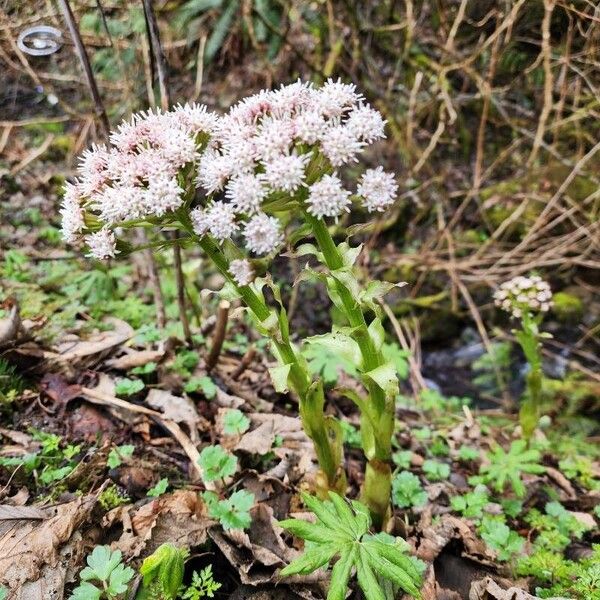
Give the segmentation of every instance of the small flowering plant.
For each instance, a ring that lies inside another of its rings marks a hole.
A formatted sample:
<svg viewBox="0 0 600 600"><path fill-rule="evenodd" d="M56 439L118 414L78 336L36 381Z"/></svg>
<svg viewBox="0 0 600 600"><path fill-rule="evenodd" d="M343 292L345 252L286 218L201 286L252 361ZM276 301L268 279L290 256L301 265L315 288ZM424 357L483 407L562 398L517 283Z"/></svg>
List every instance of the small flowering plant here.
<svg viewBox="0 0 600 600"><path fill-rule="evenodd" d="M83 155L77 180L67 186L62 209L64 238L69 242L86 244L90 256L104 260L133 249L118 233L134 227L173 230L201 248L228 282L227 289L245 304L259 331L268 338L279 365L270 370L277 391L293 390L299 399L300 415L306 432L313 441L320 468L318 486L323 496L327 490L345 491L346 482L342 461L342 430L338 421L324 412L325 398L322 380L312 378L301 348L292 341L287 314L278 288L269 276L257 277L271 258L285 248L299 256L314 255L320 267L306 270L299 279L315 278L325 283L332 302L345 316L346 324L330 333L304 340L305 345L318 342L355 363L365 392L346 391L362 412L361 437L367 465L362 497L376 525L381 526L389 510L391 483L391 446L398 381L395 366L382 355L384 334L378 301L393 285L372 280L365 288L359 281L354 265L361 248L350 246L347 239L336 245L326 220L336 220L355 204L369 213L384 212L395 200L398 186L393 175L380 168L365 169L352 189L347 186L346 166L357 162L365 147L384 137L385 121L352 86L329 79L321 88L300 81L273 91L262 91L237 103L225 115L216 115L197 105L176 106L172 111L139 113L112 133L110 147L94 147ZM262 291L270 287L275 304L268 304Z"/></svg>
<svg viewBox="0 0 600 600"><path fill-rule="evenodd" d="M552 293L549 285L538 276L534 275L530 277L518 276L502 284L494 293L494 300L496 305L520 321L521 329L515 332L517 340L522 349L529 366L529 371L527 375L527 395L521 407L519 415L522 432L526 440L530 438L539 420L542 400L542 376L541 339L550 337L550 334L538 331L544 315L552 307Z"/></svg>

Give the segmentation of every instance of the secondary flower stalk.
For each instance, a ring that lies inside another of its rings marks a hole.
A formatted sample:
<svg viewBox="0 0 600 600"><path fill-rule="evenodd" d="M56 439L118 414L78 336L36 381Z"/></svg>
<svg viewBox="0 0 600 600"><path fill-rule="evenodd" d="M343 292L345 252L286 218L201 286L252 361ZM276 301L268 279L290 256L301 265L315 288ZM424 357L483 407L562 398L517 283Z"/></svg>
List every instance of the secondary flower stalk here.
<svg viewBox="0 0 600 600"><path fill-rule="evenodd" d="M538 276L534 275L530 277L519 276L502 284L494 294L494 300L496 305L520 321L521 329L514 332L517 340L522 349L529 366L529 370L526 377L527 393L522 403L519 413L519 419L523 436L526 440L530 439L537 425L541 414L543 370L542 372L541 339L551 337L550 334L540 332L539 329L544 313L548 311L552 305L552 293L549 285Z"/></svg>

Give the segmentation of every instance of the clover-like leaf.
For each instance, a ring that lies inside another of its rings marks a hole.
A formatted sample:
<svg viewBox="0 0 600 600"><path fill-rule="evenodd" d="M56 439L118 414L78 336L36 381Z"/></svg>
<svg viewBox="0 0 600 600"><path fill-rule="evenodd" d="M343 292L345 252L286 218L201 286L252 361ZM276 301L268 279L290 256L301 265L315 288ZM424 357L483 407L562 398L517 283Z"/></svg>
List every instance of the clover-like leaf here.
<svg viewBox="0 0 600 600"><path fill-rule="evenodd" d="M210 482L225 478L234 474L237 467L237 458L228 452L219 444L214 446L208 446L203 449L198 459L198 463L202 469L203 474L202 477L205 482Z"/></svg>
<svg viewBox="0 0 600 600"><path fill-rule="evenodd" d="M239 435L247 431L250 425L249 419L238 409L230 409L223 415L223 429L226 435Z"/></svg>

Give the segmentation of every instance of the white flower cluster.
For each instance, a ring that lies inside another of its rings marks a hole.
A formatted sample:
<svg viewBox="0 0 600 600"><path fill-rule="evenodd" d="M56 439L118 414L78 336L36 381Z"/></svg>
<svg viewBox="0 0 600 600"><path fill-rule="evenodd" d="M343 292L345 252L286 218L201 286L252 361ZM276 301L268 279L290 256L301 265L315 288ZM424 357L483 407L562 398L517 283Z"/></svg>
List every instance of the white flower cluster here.
<svg viewBox="0 0 600 600"><path fill-rule="evenodd" d="M236 231L235 222L242 222L242 233L248 249L258 255L272 252L283 240L277 219L267 216L261 209L267 199L284 195L298 199L305 204L306 211L316 217L338 217L349 210L352 194L344 186L337 170L346 164L358 161L358 156L366 146L384 137L385 122L379 112L370 107L352 85L329 80L319 89L308 83L297 82L274 91L262 91L235 104L220 120L209 150L200 161L197 183L210 197L222 193L232 207L223 223L220 219L223 209L218 200L194 211L193 220L198 234L209 232L221 242ZM394 202L398 187L392 174L385 173L381 167L365 171L356 193L368 212L383 211Z"/></svg>
<svg viewBox="0 0 600 600"><path fill-rule="evenodd" d="M78 181L67 186L61 210L64 238L71 242L86 234L86 223L93 224L92 233L84 237L92 255L101 258L115 255L113 229L130 221L162 216L181 207L185 190L183 172L193 174L206 199L189 214L197 235L211 235L220 243L235 236L243 240L248 251L257 255L269 254L281 245L284 238L279 220L271 214L268 203L293 201L316 218L337 218L351 208L352 192L344 187L340 171L343 166L358 161L358 157L368 145L384 137L385 122L379 112L368 105L352 85L329 79L320 89L299 81L272 91L262 91L239 102L221 117L197 105L178 106L169 112L151 111L136 115L111 134L111 147L96 146L82 155ZM355 196L369 212L382 212L394 202L398 187L393 175L379 168L366 170L359 181Z"/></svg>
<svg viewBox="0 0 600 600"><path fill-rule="evenodd" d="M516 318L520 318L527 312L547 312L552 305L552 293L548 283L538 276L525 277L523 276L517 276L511 280L503 283L500 287L494 294L494 301L497 306L510 313Z"/></svg>
<svg viewBox="0 0 600 600"><path fill-rule="evenodd" d="M68 242L77 241L85 227L85 214L89 213L104 226L101 230L84 237L92 256L102 259L115 255L115 239L111 229L127 221L161 216L180 207L184 190L180 187L177 177L183 167L198 160L198 145L202 137L207 141L217 127L218 117L199 105L176 106L170 112L150 111L134 115L131 120L120 125L110 138L111 146L94 146L82 154L78 168L79 178L72 184L67 184L61 209L63 238Z"/></svg>

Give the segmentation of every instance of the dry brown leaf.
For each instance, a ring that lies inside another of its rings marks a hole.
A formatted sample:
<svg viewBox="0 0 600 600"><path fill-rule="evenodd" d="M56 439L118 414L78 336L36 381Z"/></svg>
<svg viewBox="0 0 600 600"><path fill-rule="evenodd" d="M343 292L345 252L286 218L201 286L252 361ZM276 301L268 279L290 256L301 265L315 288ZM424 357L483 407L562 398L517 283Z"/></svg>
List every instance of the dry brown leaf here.
<svg viewBox="0 0 600 600"><path fill-rule="evenodd" d="M0 584L4 584L11 590L17 590L26 582L32 582L41 578L43 569L47 573L44 577L52 577L51 569L62 569L67 567L61 557L60 548L71 539L73 532L87 520L96 502L96 496L87 496L43 511L45 519L31 507L30 516L19 519L11 518L0 520ZM8 516L17 514L11 511L22 510L28 507L8 507ZM26 510L20 514L26 514Z"/></svg>
<svg viewBox="0 0 600 600"><path fill-rule="evenodd" d="M281 537L282 530L274 519L272 509L264 504L259 504L251 510L252 522L247 533L240 530L232 530L224 532L219 528L211 528L209 535L239 574L242 583L256 585L272 581L277 567L283 566L292 560L298 554L284 543Z"/></svg>
<svg viewBox="0 0 600 600"><path fill-rule="evenodd" d="M495 561L494 556L488 550L484 542L478 538L465 521L451 515L442 515L435 523L431 523L431 511L425 511L421 519L420 527L421 535L416 553L418 558L427 562L432 563L451 540L456 539L462 542L464 549L462 555L470 558L482 564L494 565Z"/></svg>
<svg viewBox="0 0 600 600"><path fill-rule="evenodd" d="M22 327L22 324L19 312L19 307L15 304L13 304L7 317L0 319L0 346L8 343L14 340L18 335Z"/></svg>
<svg viewBox="0 0 600 600"><path fill-rule="evenodd" d="M145 400L146 404L159 411L163 414L165 418L180 424L185 424L189 430L191 441L195 443L199 441L198 429L201 419L194 404L188 398L184 397L176 396L167 391L159 389L153 388L149 392Z"/></svg>
<svg viewBox="0 0 600 600"><path fill-rule="evenodd" d="M126 371L136 367L140 367L152 362L159 362L165 355L165 350L148 350L138 351L130 350L125 354L118 358L111 359L106 361L106 365L114 369Z"/></svg>
<svg viewBox="0 0 600 600"><path fill-rule="evenodd" d="M115 327L111 330L97 332L85 340L78 339L62 341L57 348L57 353L50 356L60 362L67 363L89 356L100 354L117 346L129 340L135 333L132 327L126 322L114 317L108 317L103 320Z"/></svg>
<svg viewBox="0 0 600 600"><path fill-rule="evenodd" d="M178 490L172 494L166 494L134 510L130 507L123 507L119 510L108 513L103 520L103 527L111 526L120 519L123 523L123 533L118 541L112 544L113 549L120 549L128 558L137 557L144 549L149 554L163 543L167 542L184 547L195 547L206 543L208 528L215 523L206 516L205 506L197 493L189 490Z"/></svg>
<svg viewBox="0 0 600 600"><path fill-rule="evenodd" d="M236 446L236 449L242 451L252 454L264 455L270 451L275 440L274 426L273 421L267 421L258 426L257 428L244 434Z"/></svg>
<svg viewBox="0 0 600 600"><path fill-rule="evenodd" d="M469 593L469 600L537 600L538 598L519 588L515 587L504 589L497 584L491 577L487 577L479 581L473 582ZM557 598L548 600L561 600Z"/></svg>

